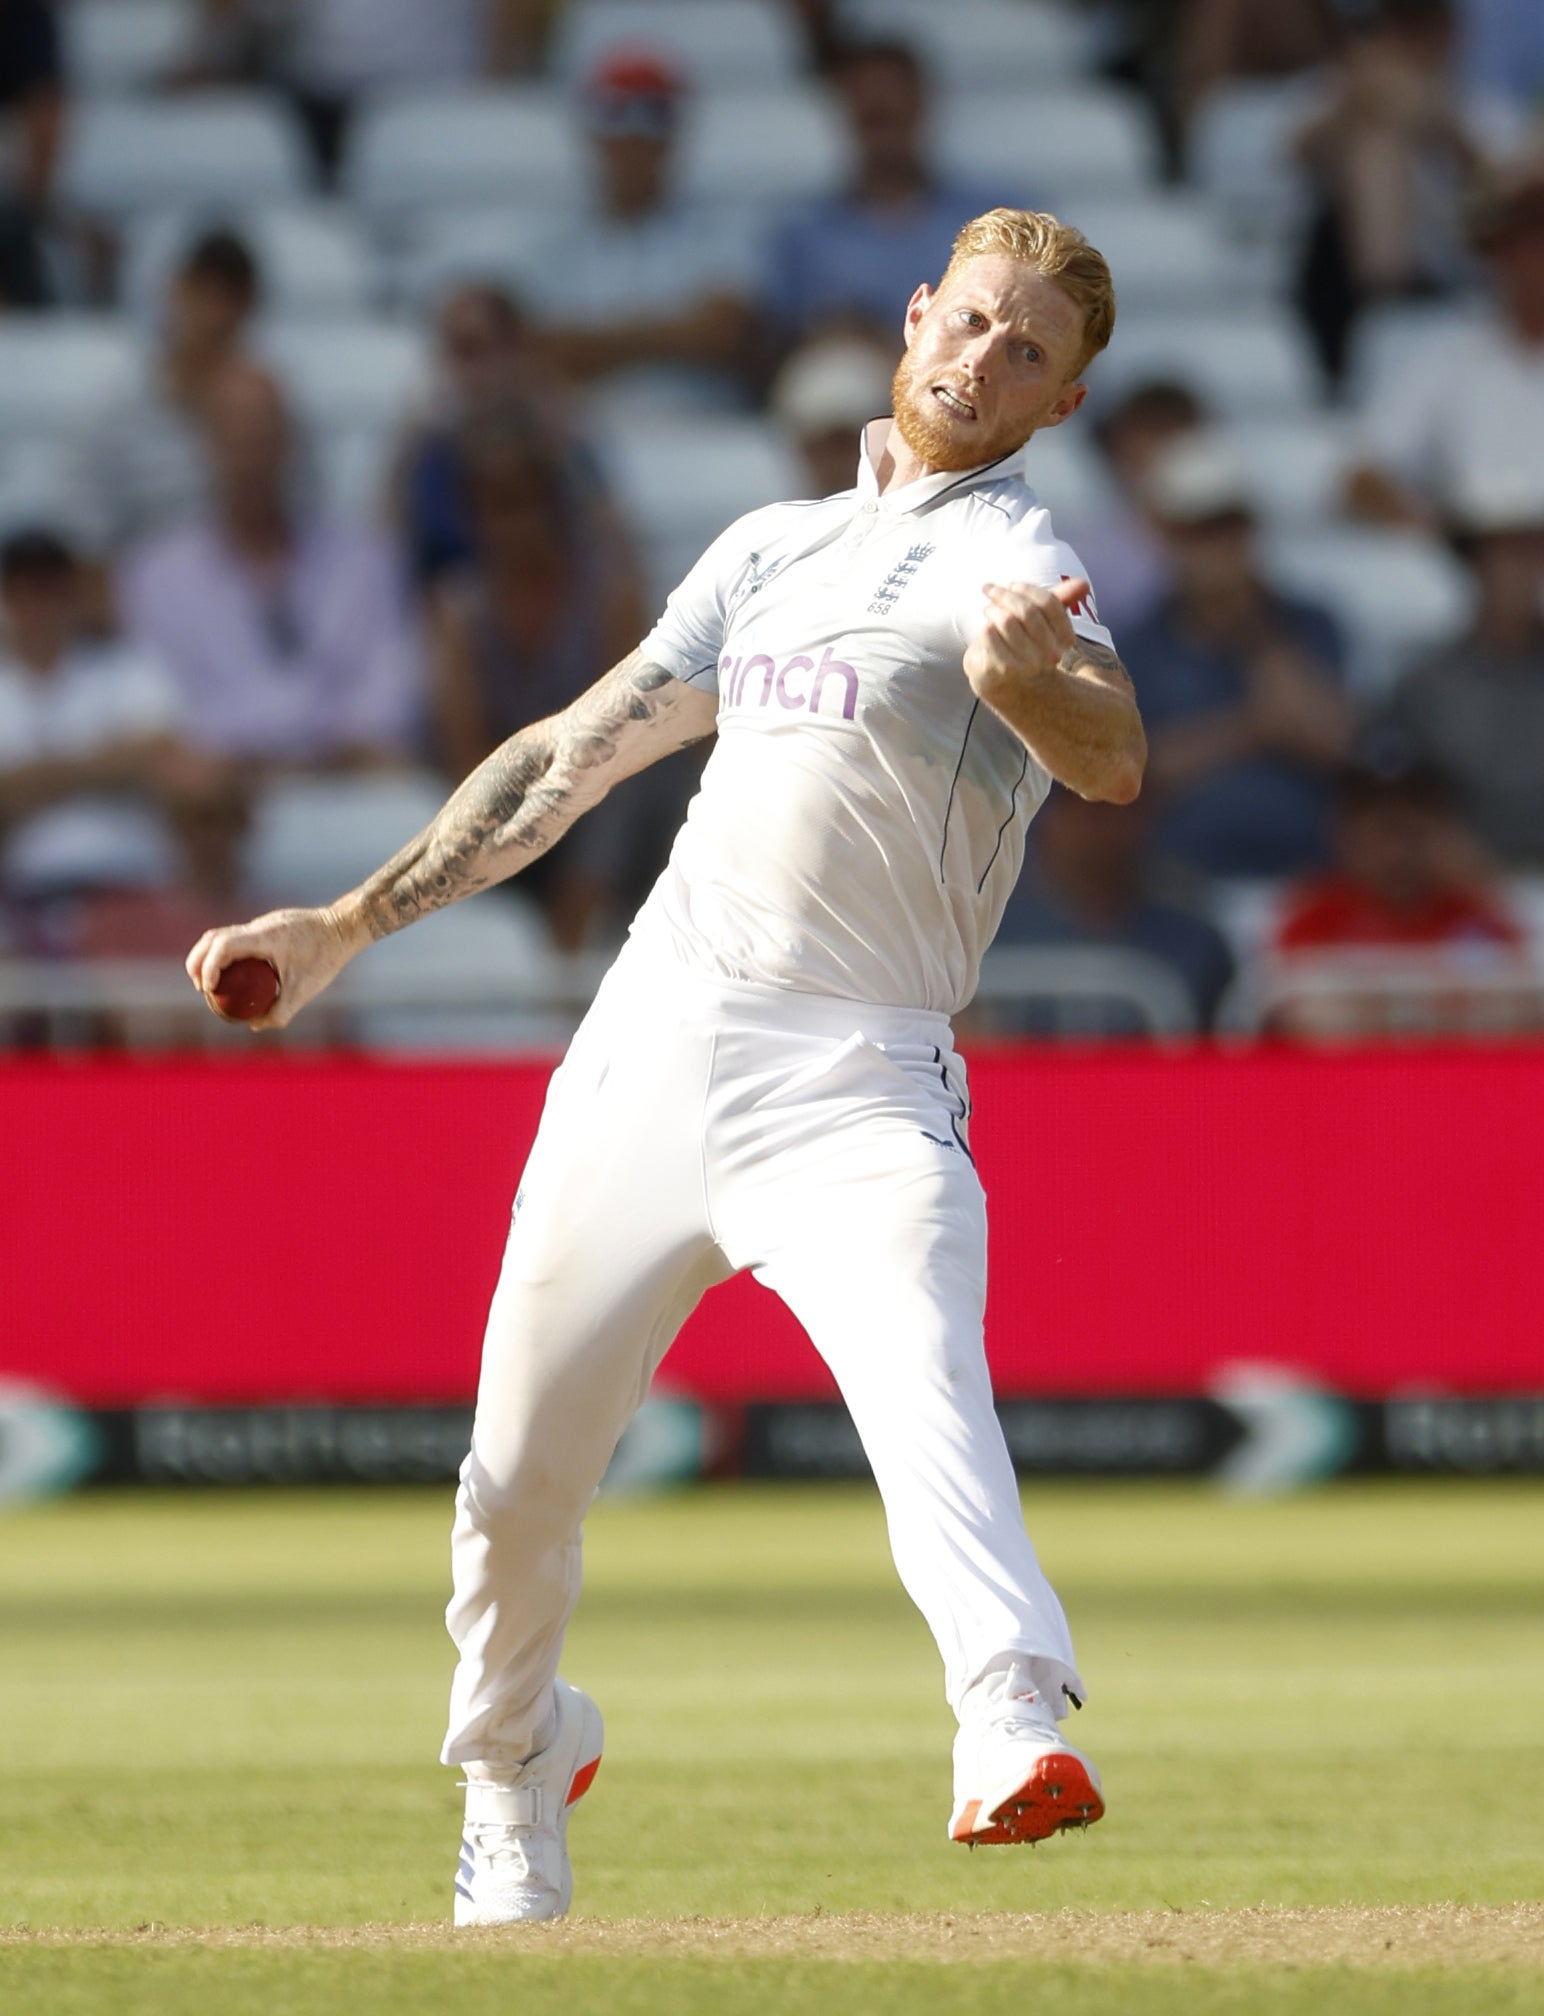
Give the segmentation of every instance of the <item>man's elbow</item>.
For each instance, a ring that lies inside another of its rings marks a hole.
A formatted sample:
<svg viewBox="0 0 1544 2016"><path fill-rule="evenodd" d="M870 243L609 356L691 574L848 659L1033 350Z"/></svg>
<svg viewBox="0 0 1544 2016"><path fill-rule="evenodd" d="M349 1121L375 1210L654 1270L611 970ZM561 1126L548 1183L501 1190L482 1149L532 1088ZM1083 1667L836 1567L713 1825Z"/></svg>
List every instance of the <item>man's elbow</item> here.
<svg viewBox="0 0 1544 2016"><path fill-rule="evenodd" d="M1146 767L1147 751L1145 739L1139 731L1131 745L1113 758L1104 776L1098 796L1109 802L1124 805L1134 802L1140 793Z"/></svg>

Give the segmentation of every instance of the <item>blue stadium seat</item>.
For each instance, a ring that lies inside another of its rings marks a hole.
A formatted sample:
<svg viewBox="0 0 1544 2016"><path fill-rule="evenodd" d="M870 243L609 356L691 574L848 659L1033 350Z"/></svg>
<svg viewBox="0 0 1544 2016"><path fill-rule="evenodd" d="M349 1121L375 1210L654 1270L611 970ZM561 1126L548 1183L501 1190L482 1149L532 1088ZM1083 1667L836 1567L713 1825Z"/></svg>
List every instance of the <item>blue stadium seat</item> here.
<svg viewBox="0 0 1544 2016"><path fill-rule="evenodd" d="M536 205L572 202L588 181L583 139L564 95L549 87L526 85L388 94L362 108L351 131L343 171L345 193L369 213L402 213L466 202Z"/></svg>
<svg viewBox="0 0 1544 2016"><path fill-rule="evenodd" d="M454 282L483 279L504 285L518 297L533 262L550 248L563 223L560 206L520 207L505 203L455 207L421 213L412 220L390 260L392 297L417 312L429 308Z"/></svg>
<svg viewBox="0 0 1544 2016"><path fill-rule="evenodd" d="M84 94L107 95L148 88L173 68L188 53L197 24L197 0L70 0L58 9L63 37L65 66L73 87Z"/></svg>
<svg viewBox="0 0 1544 2016"><path fill-rule="evenodd" d="M417 324L401 324L372 319L337 322L277 322L263 324L257 347L278 374L304 417L316 427L386 427L392 425L426 380L428 336Z"/></svg>
<svg viewBox="0 0 1544 2016"><path fill-rule="evenodd" d="M1242 420L1229 429L1229 437L1244 466L1262 518L1283 529L1320 530L1341 516L1342 489L1353 446L1349 429L1341 417L1327 411L1297 414L1290 418Z"/></svg>
<svg viewBox="0 0 1544 2016"><path fill-rule="evenodd" d="M1468 572L1444 543L1416 532L1341 525L1321 530L1269 535L1264 548L1269 574L1287 591L1327 606L1344 624L1351 648L1350 672L1354 688L1364 699L1376 699L1413 661L1460 636L1473 616L1474 585Z"/></svg>
<svg viewBox="0 0 1544 2016"><path fill-rule="evenodd" d="M64 427L132 381L138 350L132 330L121 317L56 313L43 315L0 315L0 436L40 436Z"/></svg>
<svg viewBox="0 0 1544 2016"><path fill-rule="evenodd" d="M166 287L176 262L200 230L216 222L229 225L249 242L261 268L264 312L287 318L361 315L381 292L375 252L346 205L320 202L208 212L198 210L146 211L129 220L123 254L121 292L126 308L143 324L153 323L160 313Z"/></svg>
<svg viewBox="0 0 1544 2016"><path fill-rule="evenodd" d="M1103 196L1135 196L1157 186L1160 164L1158 136L1150 111L1136 96L1104 86L1077 84L1060 91L977 90L948 93L939 103L932 123L941 160L953 174L976 184L1000 182L1003 202L1048 201L1065 207L1073 200Z"/></svg>
<svg viewBox="0 0 1544 2016"><path fill-rule="evenodd" d="M1224 418L1291 414L1315 407L1322 397L1322 382L1311 346L1298 321L1286 311L1257 305L1231 314L1140 312L1118 318L1114 339L1091 376L1092 394L1100 408L1144 380L1160 377L1188 384Z"/></svg>
<svg viewBox="0 0 1544 2016"><path fill-rule="evenodd" d="M571 87L580 84L601 56L621 46L645 49L671 58L694 85L713 91L726 86L768 87L797 78L806 67L806 51L792 9L775 0L571 0L558 16L549 56L551 73Z"/></svg>
<svg viewBox="0 0 1544 2016"><path fill-rule="evenodd" d="M679 186L683 196L696 200L747 204L763 208L832 190L843 182L848 157L845 127L828 90L814 84L776 90L724 92L702 97L690 105L682 132Z"/></svg>
<svg viewBox="0 0 1544 2016"><path fill-rule="evenodd" d="M793 453L777 430L755 418L696 416L687 428L678 422L617 421L596 440L621 508L645 550L651 587L660 603L712 539L740 514L767 503L807 494L806 480Z"/></svg>
<svg viewBox="0 0 1544 2016"><path fill-rule="evenodd" d="M60 191L70 205L93 214L119 218L150 207L230 205L295 200L308 194L312 176L309 153L296 120L277 97L260 92L213 91L181 96L80 102L68 126Z"/></svg>
<svg viewBox="0 0 1544 2016"><path fill-rule="evenodd" d="M838 17L843 28L856 35L899 39L912 47L942 87L1042 88L1089 69L1093 41L1086 13L1055 0L885 0L842 0Z"/></svg>
<svg viewBox="0 0 1544 2016"><path fill-rule="evenodd" d="M1059 214L1080 228L1109 261L1120 308L1186 309L1235 301L1247 291L1213 211L1202 199L1184 193L1123 198L1101 197L1066 199Z"/></svg>

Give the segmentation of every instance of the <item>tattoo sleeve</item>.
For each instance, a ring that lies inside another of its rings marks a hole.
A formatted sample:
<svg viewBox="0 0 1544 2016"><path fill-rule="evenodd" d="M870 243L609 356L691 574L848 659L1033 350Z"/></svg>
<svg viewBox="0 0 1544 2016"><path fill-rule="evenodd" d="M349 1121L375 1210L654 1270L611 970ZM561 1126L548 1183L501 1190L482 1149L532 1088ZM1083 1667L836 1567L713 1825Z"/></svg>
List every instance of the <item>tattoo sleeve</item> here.
<svg viewBox="0 0 1544 2016"><path fill-rule="evenodd" d="M560 714L534 724L510 738L466 778L431 824L362 885L354 897L368 936L378 940L436 909L508 878L549 849L584 811L595 805L618 780L711 733L716 706L711 696L685 685L635 651Z"/></svg>

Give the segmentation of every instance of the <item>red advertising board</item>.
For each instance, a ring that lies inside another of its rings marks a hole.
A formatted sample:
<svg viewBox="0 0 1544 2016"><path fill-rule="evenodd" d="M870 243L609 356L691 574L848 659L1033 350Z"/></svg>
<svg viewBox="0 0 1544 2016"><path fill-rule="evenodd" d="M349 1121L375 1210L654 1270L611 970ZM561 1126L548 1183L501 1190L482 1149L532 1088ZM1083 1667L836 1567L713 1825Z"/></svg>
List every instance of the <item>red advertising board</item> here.
<svg viewBox="0 0 1544 2016"><path fill-rule="evenodd" d="M1538 1222L1544 1191L1544 1048L1338 1054L1039 1050L986 1052L973 1062L974 1140L991 1207L989 1346L1000 1393L1080 1395L1200 1392L1238 1360L1285 1366L1349 1395L1536 1390L1544 1379ZM31 1379L95 1408L174 1399L192 1402L458 1400L473 1391L481 1323L519 1170L539 1114L546 1070L529 1065L268 1060L229 1062L12 1062L0 1067L0 1377ZM742 1278L710 1294L665 1363L663 1381L710 1400L826 1398L832 1385L804 1335L768 1293Z"/></svg>

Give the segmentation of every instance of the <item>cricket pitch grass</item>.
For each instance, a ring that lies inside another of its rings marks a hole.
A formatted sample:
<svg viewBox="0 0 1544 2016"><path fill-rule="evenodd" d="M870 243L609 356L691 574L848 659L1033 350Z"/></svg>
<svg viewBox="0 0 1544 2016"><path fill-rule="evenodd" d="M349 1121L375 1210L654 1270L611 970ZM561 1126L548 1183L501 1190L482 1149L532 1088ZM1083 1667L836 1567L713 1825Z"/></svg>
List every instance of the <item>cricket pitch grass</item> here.
<svg viewBox="0 0 1544 2016"><path fill-rule="evenodd" d="M1092 1699L1077 1728L1105 1775L1108 1819L1039 1848L963 1850L946 1842L951 1728L930 1640L892 1577L878 1503L870 1490L729 1487L598 1507L587 1530L588 1580L564 1669L598 1696L607 1720L607 1761L572 1825L576 1913L564 1925L452 1935L447 1922L460 1819L454 1776L434 1765L451 1656L442 1630L449 1492L88 1496L13 1514L0 1525L0 2004L3 2015L362 2016L445 2010L453 2016L721 2016L1068 2010L1075 2016L1459 2016L1544 2010L1544 1490L1523 1484L1349 1484L1298 1500L1242 1504L1193 1487L1034 1487L1026 1498L1031 1529L1069 1609Z"/></svg>

